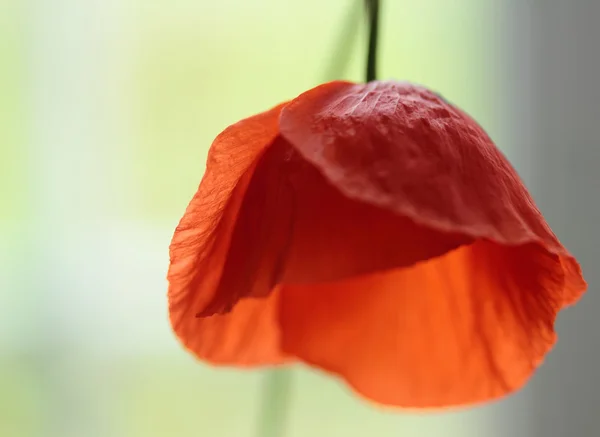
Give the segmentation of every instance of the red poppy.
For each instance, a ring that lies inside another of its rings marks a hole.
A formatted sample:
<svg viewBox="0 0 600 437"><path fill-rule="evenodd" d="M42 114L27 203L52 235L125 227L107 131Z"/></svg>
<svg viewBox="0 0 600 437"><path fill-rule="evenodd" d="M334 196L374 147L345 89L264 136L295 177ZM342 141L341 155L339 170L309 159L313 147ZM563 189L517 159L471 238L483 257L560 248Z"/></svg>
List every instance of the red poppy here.
<svg viewBox="0 0 600 437"><path fill-rule="evenodd" d="M475 403L497 398L521 387L539 365L556 340L553 324L560 309L575 302L587 287L578 264L551 231L513 168L475 121L428 89L407 83L380 81L363 84L335 81L310 90L295 99L230 126L217 137L210 150L205 176L177 228L170 248L169 307L173 329L185 347L201 359L218 365L255 366L300 361L340 376L362 395L378 403L407 407L439 407Z"/></svg>

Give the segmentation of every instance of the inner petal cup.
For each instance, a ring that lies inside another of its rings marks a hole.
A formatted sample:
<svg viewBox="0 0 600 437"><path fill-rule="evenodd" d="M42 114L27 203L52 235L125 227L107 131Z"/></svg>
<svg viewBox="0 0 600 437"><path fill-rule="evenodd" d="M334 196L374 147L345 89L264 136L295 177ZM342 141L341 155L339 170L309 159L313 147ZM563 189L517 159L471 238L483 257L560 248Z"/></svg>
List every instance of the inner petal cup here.
<svg viewBox="0 0 600 437"><path fill-rule="evenodd" d="M472 238L460 234L439 232L417 224L393 212L347 198L334 187L311 165L305 162L286 141L278 138L260 159L248 188L238 216L217 294L226 300L222 307L230 307L239 296L265 296L278 284L316 283L340 280L369 273L407 266L442 254L463 244L472 242Z"/></svg>

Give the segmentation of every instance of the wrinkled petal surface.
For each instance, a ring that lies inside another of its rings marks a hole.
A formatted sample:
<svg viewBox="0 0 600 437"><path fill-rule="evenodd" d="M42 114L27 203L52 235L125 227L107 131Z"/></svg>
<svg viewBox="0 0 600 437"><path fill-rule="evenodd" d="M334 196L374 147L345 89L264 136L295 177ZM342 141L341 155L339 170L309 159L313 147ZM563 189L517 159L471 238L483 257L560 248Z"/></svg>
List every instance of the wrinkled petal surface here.
<svg viewBox="0 0 600 437"><path fill-rule="evenodd" d="M334 82L312 89L294 100L281 111L281 134L291 143L304 159L315 166L338 190L351 199L379 206L440 230L462 231L468 234L492 239L502 243L514 244L539 239L554 247L559 245L512 168L483 130L472 120L431 91L415 85L391 81L365 84Z"/></svg>

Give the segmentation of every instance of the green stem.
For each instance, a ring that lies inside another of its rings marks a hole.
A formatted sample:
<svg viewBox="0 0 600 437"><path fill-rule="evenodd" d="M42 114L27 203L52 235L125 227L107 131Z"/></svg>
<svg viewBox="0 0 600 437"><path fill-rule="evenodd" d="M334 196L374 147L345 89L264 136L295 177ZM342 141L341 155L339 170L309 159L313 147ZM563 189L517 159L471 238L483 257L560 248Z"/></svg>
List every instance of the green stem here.
<svg viewBox="0 0 600 437"><path fill-rule="evenodd" d="M292 370L288 368L281 368L268 371L264 376L263 386L261 391L262 396L259 414L257 432L255 437L282 437L284 434L287 420L289 413L289 409L291 398Z"/></svg>
<svg viewBox="0 0 600 437"><path fill-rule="evenodd" d="M365 0L367 10L369 25L368 48L366 72L366 83L375 80L377 76L376 73L377 49L378 41L379 19L380 0Z"/></svg>

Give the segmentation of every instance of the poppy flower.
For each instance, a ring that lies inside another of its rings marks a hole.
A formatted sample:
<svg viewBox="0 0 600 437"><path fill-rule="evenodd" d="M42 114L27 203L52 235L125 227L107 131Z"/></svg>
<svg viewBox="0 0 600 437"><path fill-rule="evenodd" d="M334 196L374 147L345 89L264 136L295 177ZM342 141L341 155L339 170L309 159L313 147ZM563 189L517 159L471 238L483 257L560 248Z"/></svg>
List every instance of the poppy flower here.
<svg viewBox="0 0 600 437"><path fill-rule="evenodd" d="M458 108L424 87L396 81L375 81L364 84L334 81L307 91L295 99L229 126L213 141L203 179L176 230L170 247L169 310L173 330L186 348L202 360L217 365L249 367L302 362L343 378L356 392L377 403L403 407L443 407L479 403L511 393L525 383L555 343L554 321L559 311L579 298L586 288L579 265L551 231L514 169L478 124Z"/></svg>

